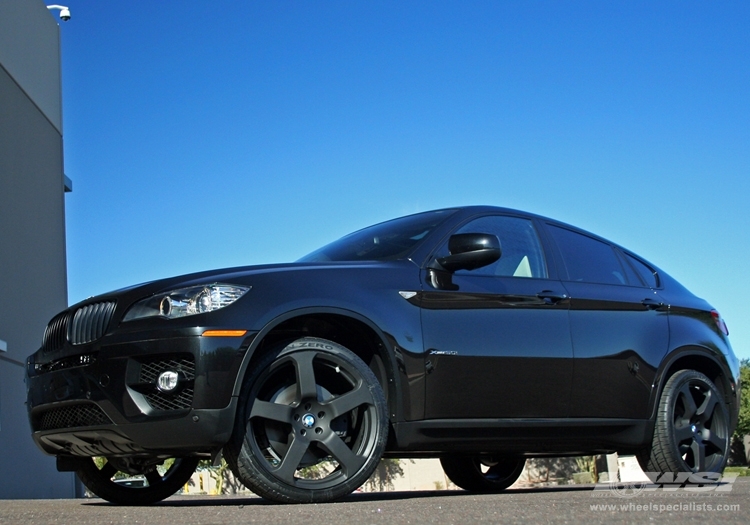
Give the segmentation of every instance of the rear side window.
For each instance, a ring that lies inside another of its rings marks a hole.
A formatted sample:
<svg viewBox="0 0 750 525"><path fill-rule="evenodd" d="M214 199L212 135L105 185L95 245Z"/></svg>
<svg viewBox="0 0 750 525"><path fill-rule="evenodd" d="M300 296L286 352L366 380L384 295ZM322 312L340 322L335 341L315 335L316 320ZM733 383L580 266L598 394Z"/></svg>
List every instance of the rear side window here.
<svg viewBox="0 0 750 525"><path fill-rule="evenodd" d="M569 281L623 285L628 284L623 267L613 249L610 245L588 236L560 227L549 225L549 231L554 239L562 255Z"/></svg>
<svg viewBox="0 0 750 525"><path fill-rule="evenodd" d="M657 275L655 271L639 260L627 253L625 253L626 258L636 271L637 273L647 286L653 288L658 288L659 284Z"/></svg>

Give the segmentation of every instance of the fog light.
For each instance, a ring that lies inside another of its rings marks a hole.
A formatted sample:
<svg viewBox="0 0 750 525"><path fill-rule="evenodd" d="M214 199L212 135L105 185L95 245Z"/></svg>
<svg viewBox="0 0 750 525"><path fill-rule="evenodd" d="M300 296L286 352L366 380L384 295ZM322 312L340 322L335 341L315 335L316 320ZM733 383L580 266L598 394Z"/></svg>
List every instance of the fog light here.
<svg viewBox="0 0 750 525"><path fill-rule="evenodd" d="M157 379L157 387L160 391L165 392L169 392L175 389L178 383L178 373L173 371L165 371L160 374Z"/></svg>

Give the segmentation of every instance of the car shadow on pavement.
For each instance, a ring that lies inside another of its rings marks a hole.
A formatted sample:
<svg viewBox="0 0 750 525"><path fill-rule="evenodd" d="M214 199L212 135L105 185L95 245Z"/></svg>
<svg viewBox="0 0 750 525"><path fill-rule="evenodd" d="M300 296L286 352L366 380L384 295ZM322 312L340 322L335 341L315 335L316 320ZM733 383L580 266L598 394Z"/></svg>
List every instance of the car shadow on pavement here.
<svg viewBox="0 0 750 525"><path fill-rule="evenodd" d="M232 495L210 496L174 496L155 504L147 506L176 507L231 506L274 506L280 504L255 496ZM399 491L377 492L355 492L346 497L328 504L388 501L442 497L472 497L481 496L481 494L459 490L436 490L432 491ZM586 492L594 490L595 485L565 485L547 487L510 489L491 496L538 493ZM81 503L85 505L98 506L115 506L114 504L98 499L90 499Z"/></svg>

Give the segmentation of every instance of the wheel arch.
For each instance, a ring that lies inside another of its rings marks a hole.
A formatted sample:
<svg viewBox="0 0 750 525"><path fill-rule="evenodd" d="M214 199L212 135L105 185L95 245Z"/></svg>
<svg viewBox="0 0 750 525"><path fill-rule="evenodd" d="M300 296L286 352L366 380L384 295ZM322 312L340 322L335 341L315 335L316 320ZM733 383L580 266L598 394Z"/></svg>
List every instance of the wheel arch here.
<svg viewBox="0 0 750 525"><path fill-rule="evenodd" d="M236 378L232 396L239 396L248 371L270 350L284 343L304 337L317 337L335 342L347 348L363 360L372 370L382 387L385 394L390 420L400 417L399 401L400 393L397 388L396 373L397 368L392 347L388 337L369 319L353 311L329 307L327 308L307 308L290 311L272 320L257 334L244 357Z"/></svg>
<svg viewBox="0 0 750 525"><path fill-rule="evenodd" d="M652 390L652 397L650 402L651 412L651 419L655 418L662 392L668 380L677 372L681 370L693 370L703 373L713 382L720 391L728 408L732 427L736 426L737 416L737 404L738 386L729 366L723 358L723 355L705 347L691 345L676 349L662 361L662 365L657 372L654 383L657 387Z"/></svg>

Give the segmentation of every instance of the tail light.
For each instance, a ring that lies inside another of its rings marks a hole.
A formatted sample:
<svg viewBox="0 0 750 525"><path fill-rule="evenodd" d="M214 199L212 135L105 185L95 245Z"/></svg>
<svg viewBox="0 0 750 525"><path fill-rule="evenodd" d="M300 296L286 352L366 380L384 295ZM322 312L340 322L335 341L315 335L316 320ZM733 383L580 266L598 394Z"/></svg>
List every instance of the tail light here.
<svg viewBox="0 0 750 525"><path fill-rule="evenodd" d="M712 309L711 314L718 328L721 332L727 336L729 335L728 327L721 316L718 311Z"/></svg>

